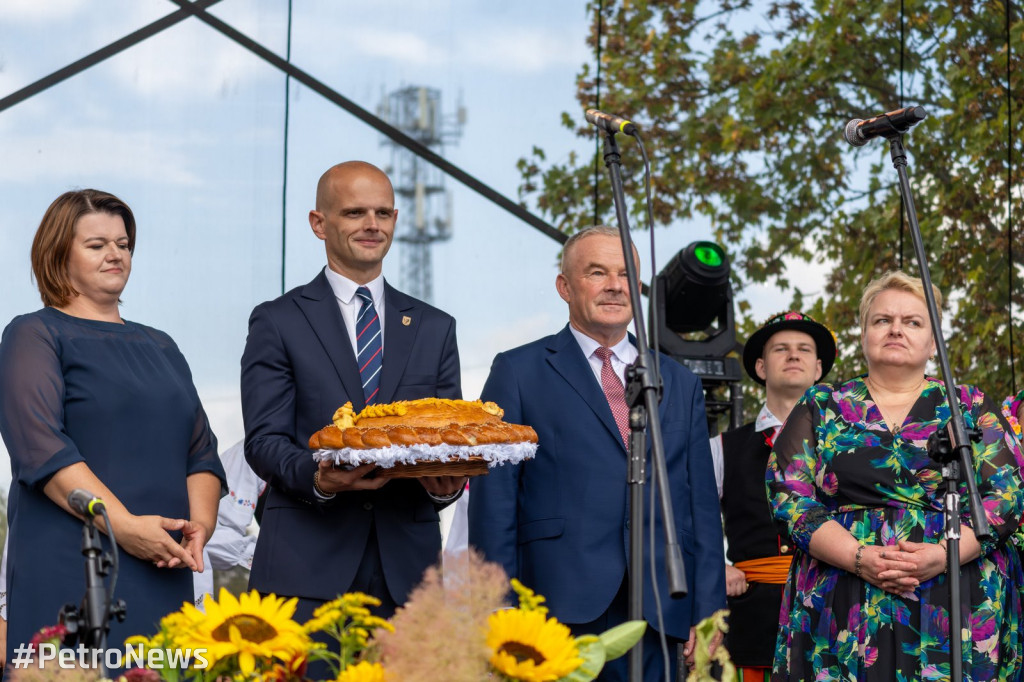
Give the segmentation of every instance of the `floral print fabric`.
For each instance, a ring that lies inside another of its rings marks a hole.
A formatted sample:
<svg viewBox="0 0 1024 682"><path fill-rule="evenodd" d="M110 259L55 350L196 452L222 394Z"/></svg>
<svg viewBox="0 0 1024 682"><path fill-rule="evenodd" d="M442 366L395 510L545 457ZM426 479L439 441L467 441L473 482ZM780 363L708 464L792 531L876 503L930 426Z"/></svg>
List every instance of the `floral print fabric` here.
<svg viewBox="0 0 1024 682"><path fill-rule="evenodd" d="M1010 396L1005 399L1002 405L1002 412L1004 417L1019 440L1024 439L1024 433L1022 433L1022 427L1016 416L1020 409L1022 403L1024 403L1024 389L1015 396Z"/></svg>
<svg viewBox="0 0 1024 682"><path fill-rule="evenodd" d="M767 473L768 492L774 516L789 527L797 548L784 595L772 680L936 680L949 678L948 608L950 591L943 573L921 584L909 597L894 595L809 555L808 547L812 534L827 520L837 521L861 543L892 546L902 539L918 542L937 542L944 534L943 499L946 487L939 464L930 459L926 449L927 438L950 419L942 383L930 378L900 429L891 434L860 376L839 386L819 385L809 389L778 436ZM1022 599L1015 583L1023 577L1018 554L1004 540L1017 529L1024 509L1024 498L1016 464L1021 448L992 403L975 387L960 387L960 402L968 428L979 427L983 438L973 446L976 481L994 537L982 543L982 557L961 567L961 605L964 679L975 681L1020 679L1022 650L1018 629ZM960 484L961 524L971 525L965 484Z"/></svg>

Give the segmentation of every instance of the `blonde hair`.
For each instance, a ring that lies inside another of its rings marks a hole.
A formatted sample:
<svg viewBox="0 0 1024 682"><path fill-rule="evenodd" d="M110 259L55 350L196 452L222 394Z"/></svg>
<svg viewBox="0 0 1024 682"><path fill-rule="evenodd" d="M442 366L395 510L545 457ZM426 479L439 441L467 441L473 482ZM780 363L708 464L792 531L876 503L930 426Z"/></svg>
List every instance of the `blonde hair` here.
<svg viewBox="0 0 1024 682"><path fill-rule="evenodd" d="M870 282L865 289L862 296L859 309L859 318L861 333L865 331L869 309L878 295L887 290L897 290L909 293L926 303L925 291L923 282L920 278L910 276L900 270L891 270ZM943 301L942 292L932 283L932 290L934 294L940 323L942 319L941 307Z"/></svg>

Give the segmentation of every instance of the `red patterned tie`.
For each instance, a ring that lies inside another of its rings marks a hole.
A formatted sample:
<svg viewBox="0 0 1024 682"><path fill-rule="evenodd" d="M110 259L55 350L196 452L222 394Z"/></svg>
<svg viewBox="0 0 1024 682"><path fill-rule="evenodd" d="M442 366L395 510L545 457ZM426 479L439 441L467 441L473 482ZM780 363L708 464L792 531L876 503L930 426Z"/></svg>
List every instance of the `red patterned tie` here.
<svg viewBox="0 0 1024 682"><path fill-rule="evenodd" d="M596 356L602 360L601 379L602 386L605 396L620 432L624 444L628 449L629 427L629 409L626 403L624 387L619 377L612 366L611 361L612 351L605 347L599 347L595 352Z"/></svg>

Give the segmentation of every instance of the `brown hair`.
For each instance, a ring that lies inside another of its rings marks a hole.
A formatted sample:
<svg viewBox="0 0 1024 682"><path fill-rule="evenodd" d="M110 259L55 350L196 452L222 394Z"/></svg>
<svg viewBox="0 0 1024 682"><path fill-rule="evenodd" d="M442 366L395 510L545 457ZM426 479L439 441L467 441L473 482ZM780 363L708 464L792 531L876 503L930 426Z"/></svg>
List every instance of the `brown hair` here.
<svg viewBox="0 0 1024 682"><path fill-rule="evenodd" d="M910 276L900 270L891 270L870 282L865 289L860 303L859 312L860 327L863 334L866 328L867 318L870 307L881 292L892 289L906 292L911 294L926 303L924 284L920 278ZM941 307L943 302L942 292L932 283L932 290L935 298L940 324L942 319Z"/></svg>
<svg viewBox="0 0 1024 682"><path fill-rule="evenodd" d="M128 239L129 252L134 253L136 234L136 224L131 209L119 198L109 193L92 189L83 189L66 192L53 201L46 211L34 237L31 252L32 271L45 306L58 307L66 305L71 298L80 294L72 286L68 278L67 264L77 222L82 216L94 213L106 213L120 216L124 222Z"/></svg>

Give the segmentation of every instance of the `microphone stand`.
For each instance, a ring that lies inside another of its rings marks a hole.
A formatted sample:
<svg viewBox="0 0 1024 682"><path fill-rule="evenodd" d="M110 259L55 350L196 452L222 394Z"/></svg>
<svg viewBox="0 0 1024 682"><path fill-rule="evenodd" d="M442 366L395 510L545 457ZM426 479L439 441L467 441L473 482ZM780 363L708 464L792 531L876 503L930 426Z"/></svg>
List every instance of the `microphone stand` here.
<svg viewBox="0 0 1024 682"><path fill-rule="evenodd" d="M86 632L83 641L90 649L105 651L109 626L107 622L108 598L103 579L107 572L107 563L102 555L102 547L98 531L92 518L86 518L83 528L82 552L85 557L86 592L84 597Z"/></svg>
<svg viewBox="0 0 1024 682"><path fill-rule="evenodd" d="M92 515L86 514L83 519L81 549L85 558L85 571L86 589L81 608L73 604L64 605L59 618L67 630L63 643L73 646L78 640L95 654L99 654L99 670L101 679L109 679L106 663L106 647L110 619L115 618L123 622L125 618L126 608L122 599L112 603L113 582L108 592L103 580L108 574L110 567L114 565L114 582L117 575L117 557L103 552L100 534ZM115 552L117 551L113 531L105 510L102 510Z"/></svg>
<svg viewBox="0 0 1024 682"><path fill-rule="evenodd" d="M626 267L638 354L637 361L627 369L626 402L630 407L630 438L627 477L630 490L630 537L629 606L628 617L632 620L643 620L643 533L644 525L643 488L645 481L645 428L649 425L654 476L659 495L666 539L666 567L671 598L683 598L687 593L685 570L674 522L658 407L662 380L656 376L643 321L638 275L631 242L621 176L621 157L615 141L615 133L607 132L604 146L604 160L610 174L613 197ZM643 644L641 640L631 649L629 659L629 681L643 682Z"/></svg>
<svg viewBox="0 0 1024 682"><path fill-rule="evenodd" d="M916 212L907 172L907 158L900 131L888 136L892 163L897 172L920 272L945 387L953 435L953 448L946 450L949 456L942 456L940 448L929 447L930 454L941 463L946 490L944 501L945 517L945 537L947 544L947 576L950 600L949 620L950 680L962 681L962 647L960 593L960 503L959 486L961 469L967 485L972 524L976 537L980 540L991 537L991 532L977 488L972 450L950 367Z"/></svg>

